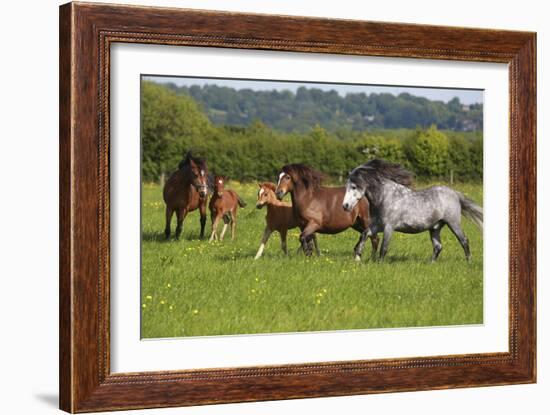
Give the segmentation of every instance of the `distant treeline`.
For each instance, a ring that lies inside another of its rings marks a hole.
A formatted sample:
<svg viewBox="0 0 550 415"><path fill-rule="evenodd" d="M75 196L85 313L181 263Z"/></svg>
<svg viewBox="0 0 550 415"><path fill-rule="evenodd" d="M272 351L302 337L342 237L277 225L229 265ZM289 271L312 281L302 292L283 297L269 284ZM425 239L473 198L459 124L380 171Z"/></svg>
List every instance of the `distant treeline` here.
<svg viewBox="0 0 550 415"><path fill-rule="evenodd" d="M213 85L180 87L173 84L163 84L179 95L188 95L195 99L212 122L216 125L248 126L257 119L269 127L286 132L309 132L316 124L332 133L341 130L363 131L369 129L385 129L427 127L434 125L441 129L457 131L477 131L483 128L483 104L463 105L457 97L446 103L404 93L397 96L387 93L376 94L352 93L341 96L335 90L325 91L314 88L299 87L295 93L288 90L256 91L249 89L237 89Z"/></svg>
<svg viewBox="0 0 550 415"><path fill-rule="evenodd" d="M341 128L334 132L317 125L305 132L283 132L269 127L261 121L254 121L248 126L217 126L210 121L199 104L187 94L177 94L165 85L144 81L142 85L142 172L144 181L158 181L163 174L168 174L175 170L184 153L191 148L196 154L207 158L210 171L242 181L276 180L276 174L283 165L288 163L301 162L323 171L335 182L343 180L350 169L373 158L377 157L404 164L418 176L425 179L447 178L452 174L456 180L468 181L482 179L483 155L483 138L481 132L461 132L438 129L435 125L425 128L356 131Z"/></svg>

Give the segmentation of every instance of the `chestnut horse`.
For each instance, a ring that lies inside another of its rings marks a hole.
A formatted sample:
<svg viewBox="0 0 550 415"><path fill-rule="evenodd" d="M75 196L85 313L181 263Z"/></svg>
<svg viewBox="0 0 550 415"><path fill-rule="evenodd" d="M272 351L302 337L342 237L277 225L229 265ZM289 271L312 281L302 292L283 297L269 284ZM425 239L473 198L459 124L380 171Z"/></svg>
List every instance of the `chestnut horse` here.
<svg viewBox="0 0 550 415"><path fill-rule="evenodd" d="M343 210L342 205L345 193L345 187L326 187L320 186L324 175L303 164L288 164L281 169L276 190L276 195L280 201L286 193L290 193L294 212L299 221L299 225L302 231L300 237L303 249L307 256L311 255L311 249L309 249L309 242L316 232L324 234L337 234L351 227L360 233L369 227L370 223L368 200L364 197L349 211ZM355 260L360 260L364 245L364 240L360 238L354 249ZM378 245L378 239L376 235L371 235L372 249L372 258L375 257Z"/></svg>
<svg viewBox="0 0 550 415"><path fill-rule="evenodd" d="M228 225L230 222L231 224L232 241L235 239L236 220L238 207L245 207L246 203L239 197L235 191L231 190L225 190L224 186L225 184L226 178L222 176L215 176L214 189L214 193L210 200L209 207L211 213L212 227L212 232L210 240L218 239L217 228L221 219L224 221L224 226L218 240L222 241Z"/></svg>
<svg viewBox="0 0 550 415"><path fill-rule="evenodd" d="M294 212L291 204L287 202L279 201L275 195L276 185L272 183L267 182L259 184L258 197L256 207L260 209L267 205L266 224L260 246L254 259L260 258L263 253L266 244L271 234L275 231L279 232L281 240L281 247L286 256L288 254L286 238L288 230L299 226L298 219L294 216ZM314 234L313 242L318 256L319 250L316 238Z"/></svg>
<svg viewBox="0 0 550 415"><path fill-rule="evenodd" d="M198 208L200 211L200 226L201 224L200 239L204 238L204 232L206 221L206 208L208 192L208 173L206 161L202 159L193 157L189 150L184 160L180 162L178 170L173 173L166 182L163 191L163 196L166 207L166 215L165 236L168 240L170 236L170 224L174 211L177 217L177 224L175 236L178 240L182 231L184 219L188 213Z"/></svg>

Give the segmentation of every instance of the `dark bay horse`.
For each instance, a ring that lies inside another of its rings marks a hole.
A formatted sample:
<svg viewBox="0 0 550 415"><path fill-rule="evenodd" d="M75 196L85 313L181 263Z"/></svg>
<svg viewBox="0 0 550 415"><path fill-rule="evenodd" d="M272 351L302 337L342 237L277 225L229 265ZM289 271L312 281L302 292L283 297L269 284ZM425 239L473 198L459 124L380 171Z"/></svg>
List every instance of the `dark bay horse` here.
<svg viewBox="0 0 550 415"><path fill-rule="evenodd" d="M286 193L290 193L294 212L299 221L299 225L302 231L300 237L303 249L306 255L311 255L311 248L309 243L316 232L324 234L334 234L339 233L351 227L361 233L370 226L369 209L369 204L366 198L362 198L353 208L347 211L342 208L345 191L345 187L326 187L320 186L324 175L303 164L290 164L283 167L279 175L276 194L279 199L283 198ZM361 237L354 249L355 260L360 260L364 244ZM371 238L373 258L375 256L378 244L377 236L373 234Z"/></svg>
<svg viewBox="0 0 550 415"><path fill-rule="evenodd" d="M163 196L166 207L166 216L165 235L167 239L170 237L170 225L172 216L175 211L177 218L177 224L175 236L178 240L182 231L184 219L189 212L200 209L200 226L201 224L200 239L204 238L204 232L206 221L206 208L208 192L208 171L206 162L204 159L193 157L189 150L184 159L180 162L178 170L171 174L165 184L163 191Z"/></svg>
<svg viewBox="0 0 550 415"><path fill-rule="evenodd" d="M215 176L214 183L214 192L209 204L209 208L211 213L212 227L212 233L209 241L218 240L217 228L220 222L223 218L224 224L219 240L223 240L228 224L231 224L232 241L235 239L235 232L238 207L245 207L246 203L241 199L235 191L231 190L225 189L226 178L222 176Z"/></svg>
<svg viewBox="0 0 550 415"><path fill-rule="evenodd" d="M393 231L412 234L429 231L433 247L432 262L437 259L442 249L440 234L442 228L447 224L458 240L464 251L467 260L471 260L471 255L468 241L461 226L461 215L468 216L482 231L483 223L483 209L459 192L445 186L435 186L420 190L413 190L411 186L413 182L413 175L398 164L389 163L383 160L375 159L356 168L350 172L346 185L346 192L342 206L347 211L353 210L355 205L366 196L371 206L372 220L370 227L364 233L364 239L380 232L384 233L383 241L379 258L384 259Z"/></svg>
<svg viewBox="0 0 550 415"><path fill-rule="evenodd" d="M267 206L266 223L260 246L254 259L260 258L264 250L266 244L270 236L274 231L279 232L281 240L281 247L286 256L288 254L287 245L287 234L288 230L299 226L299 222L295 215L291 203L285 202L278 200L275 194L276 185L269 182L259 184L258 194L256 207L260 209ZM316 238L314 234L313 241L317 253L319 256L319 250Z"/></svg>

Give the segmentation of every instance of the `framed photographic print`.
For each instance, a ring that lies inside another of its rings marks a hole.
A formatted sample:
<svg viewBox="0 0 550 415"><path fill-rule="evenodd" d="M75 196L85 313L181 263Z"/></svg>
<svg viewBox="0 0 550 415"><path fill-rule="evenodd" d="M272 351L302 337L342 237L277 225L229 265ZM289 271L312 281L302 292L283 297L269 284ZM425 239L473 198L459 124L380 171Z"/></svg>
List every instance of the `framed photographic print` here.
<svg viewBox="0 0 550 415"><path fill-rule="evenodd" d="M535 268L536 252L535 85L536 37L534 33L97 4L69 3L60 7L60 407L68 413L525 383L536 381Z"/></svg>

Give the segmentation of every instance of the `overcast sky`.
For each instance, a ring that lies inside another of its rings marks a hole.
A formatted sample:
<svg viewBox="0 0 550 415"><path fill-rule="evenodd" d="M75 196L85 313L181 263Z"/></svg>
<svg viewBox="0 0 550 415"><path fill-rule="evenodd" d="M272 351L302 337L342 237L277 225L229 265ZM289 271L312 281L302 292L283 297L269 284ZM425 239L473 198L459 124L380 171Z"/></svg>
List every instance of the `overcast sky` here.
<svg viewBox="0 0 550 415"><path fill-rule="evenodd" d="M421 87L365 85L322 83L265 81L205 78L144 76L143 79L152 80L156 82L165 83L171 82L179 86L206 85L205 84L231 87L237 89L243 89L248 88L254 90L289 90L295 92L299 87L303 86L309 88L318 88L326 91L333 90L337 91L340 95L344 96L348 93L358 93L363 92L367 94L374 93L389 93L396 95L405 92L418 96L425 97L431 100L437 100L447 102L457 96L463 104L483 103L483 91L479 90Z"/></svg>

